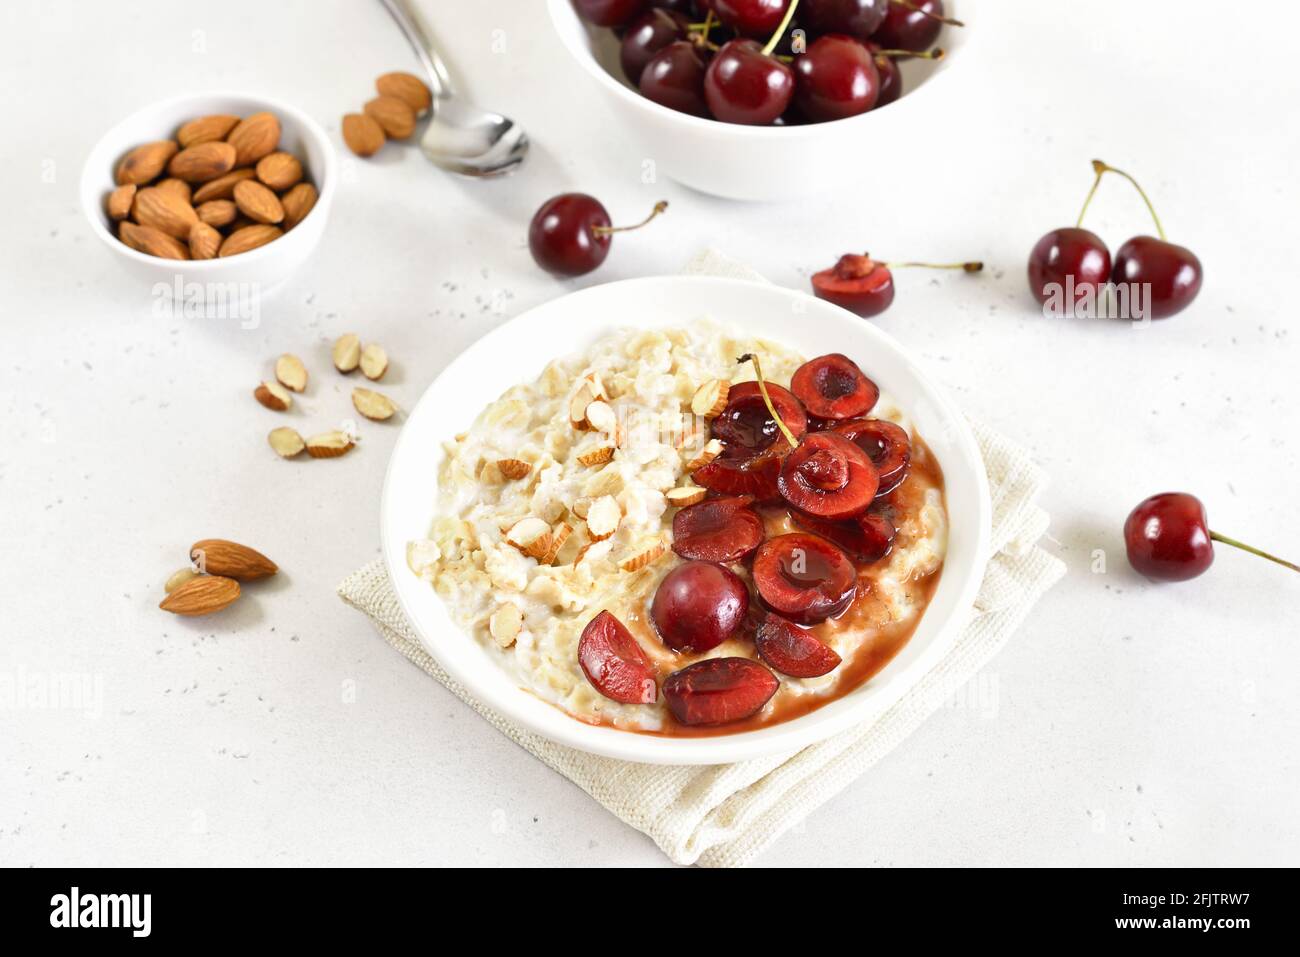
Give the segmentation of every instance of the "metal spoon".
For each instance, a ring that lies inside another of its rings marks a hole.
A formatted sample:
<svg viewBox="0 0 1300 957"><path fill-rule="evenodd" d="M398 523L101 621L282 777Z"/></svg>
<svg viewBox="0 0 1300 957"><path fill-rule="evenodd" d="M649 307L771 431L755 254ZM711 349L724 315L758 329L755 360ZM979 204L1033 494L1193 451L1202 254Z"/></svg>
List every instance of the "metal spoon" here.
<svg viewBox="0 0 1300 957"><path fill-rule="evenodd" d="M420 141L420 147L429 160L444 169L468 176L483 177L502 175L514 171L526 158L529 142L523 130L510 119L499 114L479 109L455 96L446 67L407 0L380 0L401 29L426 70L433 94L432 116Z"/></svg>

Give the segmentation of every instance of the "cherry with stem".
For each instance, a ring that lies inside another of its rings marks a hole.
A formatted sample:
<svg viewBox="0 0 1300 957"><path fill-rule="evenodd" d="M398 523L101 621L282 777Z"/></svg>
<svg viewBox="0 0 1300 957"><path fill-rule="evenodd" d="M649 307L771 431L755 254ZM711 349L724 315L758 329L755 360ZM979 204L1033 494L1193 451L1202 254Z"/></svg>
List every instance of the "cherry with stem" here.
<svg viewBox="0 0 1300 957"><path fill-rule="evenodd" d="M590 272L602 264L608 254L613 234L642 228L666 210L669 204L665 201L658 201L647 218L636 225L613 227L605 207L592 196L580 193L566 193L550 198L535 213L529 227L529 247L535 261L545 269L557 275L576 276Z"/></svg>
<svg viewBox="0 0 1300 957"><path fill-rule="evenodd" d="M1147 498L1132 510L1123 527L1127 556L1133 568L1150 579L1160 581L1178 581L1191 579L1205 572L1214 560L1213 542L1219 542L1245 551L1297 572L1300 566L1210 529L1203 504L1194 496L1187 493L1163 493Z"/></svg>
<svg viewBox="0 0 1300 957"><path fill-rule="evenodd" d="M1110 252L1104 241L1094 233L1082 227L1085 216L1100 183L1104 170L1098 170L1074 227L1065 227L1052 230L1041 237L1031 251L1028 264L1028 279L1031 291L1038 303L1051 308L1058 314L1072 314L1076 306L1089 300L1097 302L1112 275L1112 261Z"/></svg>
<svg viewBox="0 0 1300 957"><path fill-rule="evenodd" d="M1153 220L1158 236L1140 235L1125 242L1116 253L1111 279L1116 284L1126 284L1131 291L1129 302L1145 303L1145 311L1153 319L1168 318L1187 308L1199 293L1203 278L1203 269L1197 256L1188 248L1169 242L1162 224L1149 197L1133 176L1100 160L1092 160L1098 181L1105 173L1114 173L1129 181L1141 196Z"/></svg>
<svg viewBox="0 0 1300 957"><path fill-rule="evenodd" d="M704 76L704 95L710 111L717 120L747 125L770 125L783 115L791 102L795 86L794 74L790 67L771 54L788 28L799 5L799 0L791 0L779 25L767 44L761 47L755 40L743 38L734 39L722 45L709 64Z"/></svg>

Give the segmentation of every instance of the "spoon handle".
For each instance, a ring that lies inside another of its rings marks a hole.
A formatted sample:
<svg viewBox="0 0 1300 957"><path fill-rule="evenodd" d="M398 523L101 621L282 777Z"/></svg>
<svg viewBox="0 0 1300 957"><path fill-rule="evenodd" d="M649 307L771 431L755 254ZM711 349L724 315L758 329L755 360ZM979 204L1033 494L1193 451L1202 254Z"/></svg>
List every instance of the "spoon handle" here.
<svg viewBox="0 0 1300 957"><path fill-rule="evenodd" d="M423 65L429 78L434 97L440 99L449 99L453 94L453 88L445 64L436 51L430 38L408 0L380 0L402 31Z"/></svg>

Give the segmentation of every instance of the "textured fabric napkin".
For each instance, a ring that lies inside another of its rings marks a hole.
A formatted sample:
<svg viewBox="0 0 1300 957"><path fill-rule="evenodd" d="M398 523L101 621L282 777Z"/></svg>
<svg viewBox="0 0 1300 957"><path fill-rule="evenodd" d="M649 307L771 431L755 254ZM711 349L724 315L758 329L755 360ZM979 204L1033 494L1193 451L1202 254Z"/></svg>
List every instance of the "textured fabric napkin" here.
<svg viewBox="0 0 1300 957"><path fill-rule="evenodd" d="M970 619L945 656L892 706L866 719L861 725L800 751L729 765L684 767L642 765L590 755L555 743L513 725L472 698L428 655L400 608L382 560L373 561L347 578L337 589L343 600L370 616L387 642L468 704L507 737L571 780L622 820L651 837L675 863L722 867L744 865L785 832L871 767L942 706L1000 650L1042 594L1065 573L1064 564L1036 545L1048 527L1048 516L1035 503L1047 480L1025 451L993 431L971 423L987 468L992 498L992 555ZM691 262L686 272L763 280L750 270L709 249Z"/></svg>

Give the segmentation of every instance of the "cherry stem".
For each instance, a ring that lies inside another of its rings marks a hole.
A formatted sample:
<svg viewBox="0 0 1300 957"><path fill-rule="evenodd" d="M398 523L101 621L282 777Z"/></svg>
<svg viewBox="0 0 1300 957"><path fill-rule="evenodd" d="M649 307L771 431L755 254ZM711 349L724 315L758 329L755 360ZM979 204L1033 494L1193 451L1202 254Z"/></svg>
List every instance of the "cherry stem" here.
<svg viewBox="0 0 1300 957"><path fill-rule="evenodd" d="M774 34L768 42L762 49L762 54L765 56L770 55L784 35L792 20L795 11L799 4L799 0L792 0L783 18Z"/></svg>
<svg viewBox="0 0 1300 957"><path fill-rule="evenodd" d="M947 52L942 48L936 47L930 50L917 52L900 49L879 49L873 52L875 56L899 57L907 57L939 61L945 58Z"/></svg>
<svg viewBox="0 0 1300 957"><path fill-rule="evenodd" d="M926 10L907 0L890 0L890 2L898 6L911 11L920 13L927 17L948 25L959 27L963 27L966 25L961 21L938 14Z"/></svg>
<svg viewBox="0 0 1300 957"><path fill-rule="evenodd" d="M939 264L920 262L881 263L887 268L921 268L955 270L959 269L968 273L983 271L984 265L982 261L970 261L959 263Z"/></svg>
<svg viewBox="0 0 1300 957"><path fill-rule="evenodd" d="M1226 544L1258 556L1295 571L1300 572L1300 566L1277 557L1254 547L1220 534L1211 530L1209 535L1212 540Z"/></svg>
<svg viewBox="0 0 1300 957"><path fill-rule="evenodd" d="M1104 163L1101 168L1096 167L1098 161L1094 161L1094 167L1096 174L1093 184L1086 198L1076 223L1076 228L1081 228L1083 223L1084 217L1097 190L1105 171Z"/></svg>
<svg viewBox="0 0 1300 957"><path fill-rule="evenodd" d="M741 356L736 360L739 365L748 361L753 364L760 393L768 410L788 443L791 449L795 449L799 444L777 411L769 395L758 357L750 353Z"/></svg>
<svg viewBox="0 0 1300 957"><path fill-rule="evenodd" d="M659 201L648 216L641 222L634 225L615 227L594 226L590 228L594 234L602 236L620 232L637 230L645 226L668 208L668 201Z"/></svg>
<svg viewBox="0 0 1300 957"><path fill-rule="evenodd" d="M1166 241L1166 233L1149 198L1136 179L1126 172L1111 166L1100 160L1094 159L1092 165L1097 174L1099 179L1104 173L1109 172L1117 174L1128 180L1136 189L1146 205L1152 217L1161 241Z"/></svg>

